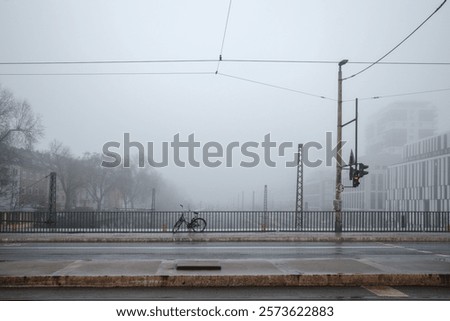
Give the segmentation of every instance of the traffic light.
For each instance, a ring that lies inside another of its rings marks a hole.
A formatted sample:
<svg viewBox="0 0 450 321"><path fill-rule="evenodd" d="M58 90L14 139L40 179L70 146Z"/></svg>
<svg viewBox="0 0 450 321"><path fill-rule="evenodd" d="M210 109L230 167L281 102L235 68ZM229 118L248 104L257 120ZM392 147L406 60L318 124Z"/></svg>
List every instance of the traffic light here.
<svg viewBox="0 0 450 321"><path fill-rule="evenodd" d="M355 187L359 186L360 183L359 180L360 179L359 172L358 170L354 170L352 178L353 187Z"/></svg>
<svg viewBox="0 0 450 321"><path fill-rule="evenodd" d="M369 166L362 163L359 163L358 174L359 178L361 178L369 173L369 172L365 170L370 167Z"/></svg>
<svg viewBox="0 0 450 321"><path fill-rule="evenodd" d="M351 150L348 166L349 168L349 178L352 182L352 186L357 188L360 184L360 180L361 178L369 173L367 170L369 166L362 163L357 163L357 159L356 161L353 152L353 150Z"/></svg>

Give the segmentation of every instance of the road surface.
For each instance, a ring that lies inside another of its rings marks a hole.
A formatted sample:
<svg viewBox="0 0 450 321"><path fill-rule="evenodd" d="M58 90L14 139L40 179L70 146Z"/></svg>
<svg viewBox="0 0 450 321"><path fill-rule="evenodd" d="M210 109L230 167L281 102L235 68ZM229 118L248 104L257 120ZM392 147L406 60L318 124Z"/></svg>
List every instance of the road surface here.
<svg viewBox="0 0 450 321"><path fill-rule="evenodd" d="M386 257L404 258L411 257L438 260L443 261L450 260L450 248L449 243L434 242L430 243L349 243L342 243L310 242L301 244L286 242L262 243L230 242L222 243L218 242L210 243L186 243L181 243L6 243L0 244L0 260L4 261L37 260L101 260L109 259L120 260L163 259L169 260L180 259L281 259L324 258L362 258L375 257L379 258Z"/></svg>
<svg viewBox="0 0 450 321"><path fill-rule="evenodd" d="M4 288L0 290L0 300L110 300L209 300L213 298L219 300L450 300L450 288L432 287L384 287L380 289L360 287L244 287L240 288Z"/></svg>

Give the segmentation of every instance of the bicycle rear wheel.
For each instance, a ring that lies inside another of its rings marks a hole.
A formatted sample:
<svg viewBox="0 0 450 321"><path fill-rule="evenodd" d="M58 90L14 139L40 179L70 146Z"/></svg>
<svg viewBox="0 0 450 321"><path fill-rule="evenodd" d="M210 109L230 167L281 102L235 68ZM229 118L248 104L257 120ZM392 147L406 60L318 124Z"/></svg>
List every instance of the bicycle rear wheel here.
<svg viewBox="0 0 450 321"><path fill-rule="evenodd" d="M178 231L183 222L182 220L178 220L173 227L173 228L172 232L175 233Z"/></svg>
<svg viewBox="0 0 450 321"><path fill-rule="evenodd" d="M203 232L206 227L206 221L204 219L200 218L196 218L191 222L191 226L195 233L196 232Z"/></svg>

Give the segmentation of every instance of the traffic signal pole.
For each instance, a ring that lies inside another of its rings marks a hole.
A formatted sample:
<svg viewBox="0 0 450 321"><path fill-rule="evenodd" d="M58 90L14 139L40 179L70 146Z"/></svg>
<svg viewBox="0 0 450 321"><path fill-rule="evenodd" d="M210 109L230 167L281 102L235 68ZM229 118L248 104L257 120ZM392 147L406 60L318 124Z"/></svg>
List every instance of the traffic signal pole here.
<svg viewBox="0 0 450 321"><path fill-rule="evenodd" d="M352 182L352 186L348 186L354 188L360 186L360 179L369 173L366 170L369 166L362 163L358 163L358 97L355 100L355 118L348 122L342 125L341 127L344 127L350 123L355 122L355 155L351 150L350 160L348 164L341 167L349 167L349 178Z"/></svg>
<svg viewBox="0 0 450 321"><path fill-rule="evenodd" d="M342 205L341 194L343 190L342 179L342 114L342 66L346 64L349 60L343 60L338 63L339 68L338 73L338 87L337 126L337 144L336 167L336 182L335 199L333 203L335 212L335 233L342 233L342 220L341 209Z"/></svg>
<svg viewBox="0 0 450 321"><path fill-rule="evenodd" d="M348 164L343 166L344 167L349 167L349 179L353 182L353 186L350 187L357 187L359 184L359 178L357 165L358 163L358 98L356 98L355 103L355 118L342 125L341 127L344 127L354 122L355 122L355 154L353 154L353 149L351 152L350 159ZM352 167L355 166L355 168Z"/></svg>
<svg viewBox="0 0 450 321"><path fill-rule="evenodd" d="M358 98L356 98L355 101L355 164L359 163L358 162Z"/></svg>

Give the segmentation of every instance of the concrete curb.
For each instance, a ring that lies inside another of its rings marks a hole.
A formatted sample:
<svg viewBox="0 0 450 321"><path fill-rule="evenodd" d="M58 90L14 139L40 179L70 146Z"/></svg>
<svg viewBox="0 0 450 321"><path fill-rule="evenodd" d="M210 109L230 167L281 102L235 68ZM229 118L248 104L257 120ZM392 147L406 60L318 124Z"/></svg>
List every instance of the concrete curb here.
<svg viewBox="0 0 450 321"><path fill-rule="evenodd" d="M0 277L0 288L25 287L86 287L90 288L133 287L316 287L332 287L367 286L416 286L439 287L450 287L450 274L342 274L316 274L314 275L199 275L191 276L187 275L173 276L50 276L8 276Z"/></svg>

